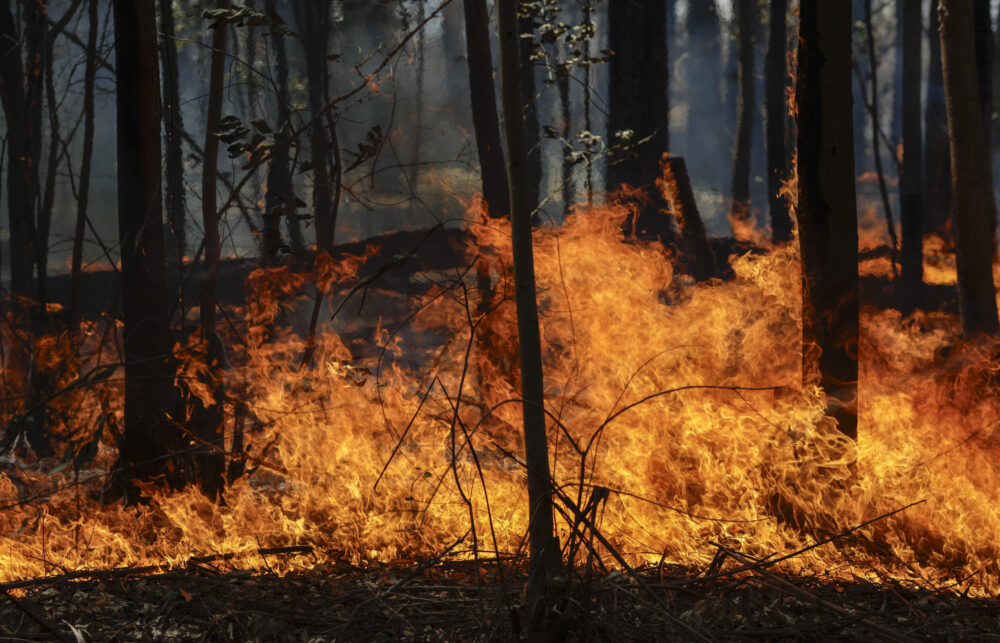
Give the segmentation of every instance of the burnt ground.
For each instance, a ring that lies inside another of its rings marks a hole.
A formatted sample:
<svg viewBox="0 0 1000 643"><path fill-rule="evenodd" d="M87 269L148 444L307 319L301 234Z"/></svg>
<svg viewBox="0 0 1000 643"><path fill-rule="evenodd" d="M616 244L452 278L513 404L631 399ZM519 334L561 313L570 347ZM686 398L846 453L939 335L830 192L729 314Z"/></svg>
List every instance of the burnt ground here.
<svg viewBox="0 0 1000 643"><path fill-rule="evenodd" d="M509 570L502 579L493 564L481 561L478 581L473 562L445 562L439 560L361 567L343 563L310 564L303 559L303 571L286 575L217 570L212 563L191 563L187 569L159 572L147 570L109 570L75 581L66 576L0 586L0 641L511 641L525 638L521 614L523 575ZM836 641L997 640L1000 636L1000 600L967 597L954 587L938 588L893 582L842 581L820 573L791 576L771 572L761 562L750 566L728 559L707 570L650 567L627 575L619 572L573 579L556 615L547 620L556 641L639 641L698 640Z"/></svg>

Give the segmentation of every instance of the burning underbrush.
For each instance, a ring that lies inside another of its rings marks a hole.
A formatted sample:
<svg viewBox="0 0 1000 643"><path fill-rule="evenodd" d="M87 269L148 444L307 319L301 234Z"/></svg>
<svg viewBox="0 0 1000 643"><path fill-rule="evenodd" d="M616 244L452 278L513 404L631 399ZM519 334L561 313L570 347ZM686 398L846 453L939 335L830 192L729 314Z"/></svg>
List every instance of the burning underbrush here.
<svg viewBox="0 0 1000 643"><path fill-rule="evenodd" d="M799 267L794 248L777 247L730 258L735 278L698 283L672 270L672 260L658 244L621 239L622 209L579 210L562 228L536 231L536 250L552 464L563 553L584 562L590 541L604 566L618 565L573 514L578 507L628 563L709 565L721 546L757 557L792 553L908 505L914 505L782 562L786 570L819 569L849 577L966 581L973 594L1000 591L1000 505L996 343L958 344L958 321L946 313L918 312L905 318L893 310L866 309L862 319L859 441L851 443L831 425L820 390L800 385ZM0 476L0 577L7 580L79 569L186 563L193 556L225 554L233 566L285 570L314 562L269 560L260 551L307 546L320 557L389 563L449 551L458 558L507 556L525 551L527 497L517 395L515 323L507 227L492 222L470 228L465 265L417 274L410 297L382 290L381 296L405 302L407 314L369 322L377 349L360 358L336 329L354 323L355 306L341 306L350 286L359 282L361 259L347 256L328 266L336 320L321 326L311 364L301 364L307 341L290 319L309 302L310 279L283 268L261 269L249 277L247 305L226 311L228 448L235 473L219 506L192 490L169 494L149 486L150 504L136 508L100 502L100 490L114 461L121 414L120 330L113 320L83 323L79 331L30 340L15 323L4 330L8 346L31 340L37 371L12 362L4 372L6 391L51 391L5 401L11 440L42 420L52 430L55 456L38 460L18 438ZM212 397L212 387L199 386L199 351L179 342L180 376L191 399ZM353 301L380 293L377 279L353 294Z"/></svg>

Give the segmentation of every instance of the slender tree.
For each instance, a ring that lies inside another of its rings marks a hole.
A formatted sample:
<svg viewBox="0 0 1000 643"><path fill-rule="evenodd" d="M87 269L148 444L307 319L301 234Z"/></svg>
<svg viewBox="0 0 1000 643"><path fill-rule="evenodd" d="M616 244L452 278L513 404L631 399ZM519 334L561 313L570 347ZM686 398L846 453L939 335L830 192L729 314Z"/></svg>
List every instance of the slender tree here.
<svg viewBox="0 0 1000 643"><path fill-rule="evenodd" d="M332 218L334 208L333 199L333 190L329 160L330 141L326 127L326 120L322 114L324 110L327 80L327 61L330 21L330 0L294 0L292 5L295 12L296 24L305 57L308 89L308 103L314 119L310 131L310 146L313 169L313 206L315 221L317 250L331 253L333 248L335 222Z"/></svg>
<svg viewBox="0 0 1000 643"><path fill-rule="evenodd" d="M518 60L520 47L516 0L498 0L498 14L502 92L510 197L515 291L520 359L525 452L527 468L529 504L529 577L527 591L532 613L532 630L537 633L541 629L545 609L537 609L550 594L550 580L559 568L559 546L554 534L552 488L549 466L545 419L541 349L534 275L530 214L534 205L526 200L531 191L526 174L528 149L523 124L512 115L520 114L523 104L521 93L521 68Z"/></svg>
<svg viewBox="0 0 1000 643"><path fill-rule="evenodd" d="M290 168L291 106L288 87L289 79L289 69L282 25L273 25L270 34L271 45L274 52L276 95L278 126L268 171L261 253L266 263L274 261L282 244L280 221L285 218L291 250L297 254L302 253L304 245L298 219L295 214L293 189ZM277 15L276 0L265 0L265 11L270 15Z"/></svg>
<svg viewBox="0 0 1000 643"><path fill-rule="evenodd" d="M215 402L203 406L197 403L191 423L202 442L196 461L198 480L204 493L214 499L221 492L225 463L223 445L224 415L218 381L220 376L218 372L223 361L221 341L216 334L217 285L221 248L217 199L219 139L216 134L221 118L228 25L225 20L219 20L214 26L212 45L202 173L202 222L205 235L203 270L201 283L200 322L201 337L209 365L209 376L216 390ZM230 5L229 0L217 0L217 10L227 10Z"/></svg>
<svg viewBox="0 0 1000 643"><path fill-rule="evenodd" d="M159 72L157 54L155 0L114 0L116 72L118 214L124 324L123 334L125 373L124 428L119 445L120 466L117 481L126 490L129 501L138 501L138 492L129 482L133 478L150 479L162 476L172 484L181 484L181 468L170 462L171 455L183 450L185 440L171 417L178 417L174 385L175 369L171 356L172 342L168 325L162 221Z"/></svg>
<svg viewBox="0 0 1000 643"><path fill-rule="evenodd" d="M490 46L489 18L486 0L464 0L464 15L469 82L473 122L480 163L480 170L483 198L487 205L489 216L506 216L510 214L509 186L501 142L499 120L497 115L495 91L493 81L493 67Z"/></svg>
<svg viewBox="0 0 1000 643"><path fill-rule="evenodd" d="M529 37L533 32L534 26L532 18L526 14L519 14L518 27L520 37L519 48L521 94L523 103L520 112L505 112L505 117L515 116L520 113L524 123L526 172L524 176L526 193L525 197L533 212L540 206L540 188L542 175L541 140L535 77L535 66L532 59L533 49L533 38ZM536 216L534 222L539 223Z"/></svg>
<svg viewBox="0 0 1000 643"><path fill-rule="evenodd" d="M942 74L941 41L937 36L939 28L938 0L931 0L928 24L931 36L928 40L929 49L924 120L925 142L924 167L924 231L942 231L949 218L951 198L951 170L949 150L949 134Z"/></svg>
<svg viewBox="0 0 1000 643"><path fill-rule="evenodd" d="M44 0L36 0L22 5L24 26L26 97L27 117L26 122L31 162L32 182L36 190L41 190L40 172L43 138L43 110L46 73L46 43L48 39L48 9ZM31 260L35 265L35 277L31 294L40 301L44 301L46 285L47 235L48 221L43 220L49 215L44 210L43 201L38 193L34 199L35 210L28 215L32 220ZM40 236L44 228L46 237Z"/></svg>
<svg viewBox="0 0 1000 643"><path fill-rule="evenodd" d="M176 248L172 256L167 256L167 261L180 265L186 252L185 199L183 156L183 134L184 128L181 107L179 71L172 0L158 0L161 29L164 35L160 44L160 54L163 73L163 118L166 162L165 171L165 205L169 224ZM184 317L184 306L181 300L180 313Z"/></svg>
<svg viewBox="0 0 1000 643"><path fill-rule="evenodd" d="M798 114L797 155L798 190L796 207L803 272L803 370L807 381L818 381L828 397L828 412L837 422L839 430L849 437L857 437L858 254L857 219L855 192L851 74L851 7L849 3L824 0L802 0L799 8L800 26L795 100Z"/></svg>
<svg viewBox="0 0 1000 643"><path fill-rule="evenodd" d="M986 160L989 148L986 144L977 74L973 11L973 0L940 0L939 29L949 131L952 174L953 216L955 232L959 303L964 333L969 336L981 333L994 333L1000 329L992 274L991 205L990 177Z"/></svg>
<svg viewBox="0 0 1000 643"><path fill-rule="evenodd" d="M31 139L32 131L28 123L28 101L22 57L21 36L11 8L11 0L0 0L0 42L6 43L0 51L0 94L7 126L7 191L10 241L9 248L10 273L10 287L12 294L31 295L35 236L34 225L35 199L37 182L33 152L35 146Z"/></svg>
<svg viewBox="0 0 1000 643"><path fill-rule="evenodd" d="M754 66L754 35L758 21L757 0L735 0L734 5L736 18L738 49L738 92L736 106L737 130L733 152L730 217L732 221L740 220L748 221L750 217L750 160L754 114L756 110L755 88L756 78Z"/></svg>
<svg viewBox="0 0 1000 643"><path fill-rule="evenodd" d="M921 186L923 173L922 144L922 134L920 118L920 104L922 52L922 11L918 2L905 2L902 7L903 32L902 39L902 135L903 151L900 182L900 193L902 236L901 257L901 283L900 296L902 308L907 311L916 307L919 300L919 290L923 282L922 227L922 201Z"/></svg>
<svg viewBox="0 0 1000 643"><path fill-rule="evenodd" d="M786 59L787 53L787 39L786 26L787 0L770 0L768 43L765 66L767 181L772 237L775 242L788 242L792 235L792 224L786 200L779 194L789 166L785 136L786 116L788 112L785 88L787 83Z"/></svg>
<svg viewBox="0 0 1000 643"><path fill-rule="evenodd" d="M88 17L87 54L84 71L84 137L77 198L77 206L71 262L71 286L70 307L74 312L79 310L80 289L83 247L89 202L90 178L93 153L95 121L94 95L97 66L97 38L99 23L98 0L88 0Z"/></svg>

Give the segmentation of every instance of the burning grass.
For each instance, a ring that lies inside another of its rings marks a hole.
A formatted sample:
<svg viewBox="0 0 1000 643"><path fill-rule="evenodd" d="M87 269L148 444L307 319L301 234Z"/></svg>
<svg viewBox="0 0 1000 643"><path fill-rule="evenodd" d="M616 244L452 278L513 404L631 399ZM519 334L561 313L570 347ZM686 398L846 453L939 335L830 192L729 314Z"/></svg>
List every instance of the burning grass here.
<svg viewBox="0 0 1000 643"><path fill-rule="evenodd" d="M576 563L612 570L628 565L710 566L721 546L757 558L795 551L916 501L926 501L784 561L776 568L790 574L825 568L840 578L942 585L956 580L972 596L1000 591L998 475L997 344L958 344L959 324L946 313L920 312L904 319L894 310L865 309L862 319L859 442L846 440L825 416L821 391L800 385L799 267L795 249L775 246L729 259L735 278L697 284L672 268L671 257L657 245L620 238L623 208L580 209L562 228L537 231L536 248L550 441L561 540ZM150 504L135 508L100 503L98 490L113 462L121 408L116 321L88 322L77 332L30 339L15 322L5 329L6 342L32 341L50 397L6 399L7 421L20 428L44 410L59 439L56 458L37 461L22 446L6 459L0 482L0 580L14 580L83 569L186 564L194 556L226 554L229 567L285 573L298 569L295 559L262 560L261 548L309 547L317 556L358 566L432 556L462 541L450 555L458 559L507 557L523 553L527 506L517 394L514 306L510 300L509 231L501 222L470 227L465 265L413 274L406 300L368 285L366 310L377 350L360 359L343 334L355 305L339 308L349 286L364 278L361 259L346 256L328 266L338 317L320 333L311 368L300 365L306 342L294 318L307 303L307 280L282 268L254 273L246 306L227 311L229 446L242 426L243 448L229 455L246 466L217 506L193 490L168 494L150 486ZM200 365L196 350L178 351L189 397L214 394L194 384ZM4 372L6 391L25 391L24 371L13 365ZM392 315L379 307L379 298L395 301ZM606 543L590 537L595 525Z"/></svg>

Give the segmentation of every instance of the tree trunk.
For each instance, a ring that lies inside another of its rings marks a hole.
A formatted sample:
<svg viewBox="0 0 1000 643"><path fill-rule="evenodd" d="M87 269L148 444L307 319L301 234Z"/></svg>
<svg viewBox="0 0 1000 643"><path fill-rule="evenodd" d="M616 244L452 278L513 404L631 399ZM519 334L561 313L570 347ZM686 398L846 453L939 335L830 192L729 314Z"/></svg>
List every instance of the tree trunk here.
<svg viewBox="0 0 1000 643"><path fill-rule="evenodd" d="M161 28L165 36L160 44L160 54L164 75L162 84L164 97L163 114L166 159L165 176L167 219L174 238L175 253L166 260L180 266L186 251L185 196L183 156L183 124L181 108L177 47L174 38L175 31L172 0L159 0ZM184 304L180 302L181 319L184 319Z"/></svg>
<svg viewBox="0 0 1000 643"><path fill-rule="evenodd" d="M663 205L653 184L660 176L660 159L669 150L668 95L668 77L665 2L612 2L608 9L609 46L615 53L610 62L608 131L610 140L624 132L632 132L630 138L610 142L627 142L635 147L607 166L607 189L614 190L625 184L642 188L646 196L636 208L637 214L634 223L629 222L627 231L643 236L664 238L669 230L669 222L663 214Z"/></svg>
<svg viewBox="0 0 1000 643"><path fill-rule="evenodd" d="M73 312L79 311L80 288L82 265L83 246L89 201L90 177L93 152L95 121L94 95L97 66L96 53L99 22L98 8L98 0L88 0L88 19L87 54L84 73L84 135L79 184L71 264L71 286L70 307Z"/></svg>
<svg viewBox="0 0 1000 643"><path fill-rule="evenodd" d="M505 110L505 117L516 117L519 113L523 121L525 140L525 170L524 177L525 203L529 205L533 214L532 223L539 224L537 209L540 204L540 188L542 176L542 166L540 142L540 130L535 78L535 65L531 59L533 39L522 37L533 32L534 27L531 18L518 18L518 32L521 37L519 41L520 79L520 92L522 99L522 109L516 113Z"/></svg>
<svg viewBox="0 0 1000 643"><path fill-rule="evenodd" d="M930 5L929 28L931 35L929 39L929 55L926 102L925 107L924 204L924 232L938 231L947 232L943 229L949 219L951 200L951 169L949 151L949 135L945 101L945 93L942 76L941 43L938 37L939 23L937 7L937 0L931 0Z"/></svg>
<svg viewBox="0 0 1000 643"><path fill-rule="evenodd" d="M978 86L972 0L941 0L939 18L942 65L950 139L952 178L953 214L955 233L959 302L964 333L969 336L981 333L995 333L998 329L998 317L992 273L992 243L990 238L991 194L987 160L988 149L984 135L983 113Z"/></svg>
<svg viewBox="0 0 1000 643"><path fill-rule="evenodd" d="M973 0L977 81L979 92L985 141L989 141L991 137L993 110L993 92L992 75L993 41L992 21L990 13L989 0ZM990 230L990 238L993 245L993 257L997 259L997 213L993 189L993 162L991 150L987 145L985 159L987 175L990 179L988 183L989 194L988 199Z"/></svg>
<svg viewBox="0 0 1000 643"><path fill-rule="evenodd" d="M923 173L922 150L922 134L920 118L922 12L917 2L906 2L902 8L903 33L902 40L902 131L903 153L900 182L900 196L902 233L900 302L903 310L909 312L918 306L920 290L923 282L922 263L922 200L921 185Z"/></svg>
<svg viewBox="0 0 1000 643"><path fill-rule="evenodd" d="M324 110L327 78L327 52L329 25L329 0L296 0L293 4L297 26L305 56L308 87L308 102L314 122L310 130L310 145L313 167L313 205L315 220L317 252L332 253L335 223L332 219L333 206L331 175L328 158L330 144L326 129L326 121L321 114Z"/></svg>
<svg viewBox="0 0 1000 643"><path fill-rule="evenodd" d="M7 129L8 178L7 185L10 244L9 248L11 277L10 282L11 292L18 295L30 296L32 287L36 182L32 152L31 132L28 122L27 94L22 59L21 39L10 4L10 0L0 0L0 41L8 44L0 52L0 99L3 105Z"/></svg>
<svg viewBox="0 0 1000 643"><path fill-rule="evenodd" d="M767 181L772 238L776 242L786 242L792 239L792 226L787 201L779 195L789 166L785 136L785 126L788 109L785 89L787 81L786 59L787 53L787 39L786 26L787 0L769 0L770 17L768 43L765 66L767 169Z"/></svg>
<svg viewBox="0 0 1000 643"><path fill-rule="evenodd" d="M161 475L175 487L181 483L181 468L169 461L185 447L185 440L169 416L177 417L176 393L173 384L175 374L167 314L162 218L159 79L156 42L155 0L114 0L116 72L118 213L124 322L123 336L125 369L124 431L119 447L120 467L117 479L131 502L139 501L138 491L129 481L136 478L148 480Z"/></svg>
<svg viewBox="0 0 1000 643"><path fill-rule="evenodd" d="M818 381L828 397L828 414L836 420L839 430L849 437L857 437L858 248L853 139L852 89L851 8L849 3L820 0L803 0L800 5L800 25L797 78L795 99L799 117L797 165L798 186L796 210L803 270L803 370L806 383Z"/></svg>
<svg viewBox="0 0 1000 643"><path fill-rule="evenodd" d="M510 215L509 187L500 136L500 130L496 107L496 98L493 80L493 66L490 48L489 17L485 0L464 0L465 26L469 81L474 129L480 162L483 198L486 203L489 216L498 217Z"/></svg>
<svg viewBox="0 0 1000 643"><path fill-rule="evenodd" d="M280 28L273 28L270 33L272 47L274 51L278 124L268 172L261 253L265 263L272 263L282 246L280 223L284 217L287 221L287 227L292 251L297 254L303 251L303 242L294 206L295 201L289 167L291 126L290 100L288 90L288 80L289 74L284 35ZM276 0L265 0L265 11L269 14L277 14Z"/></svg>
<svg viewBox="0 0 1000 643"><path fill-rule="evenodd" d="M732 223L741 222L745 224L750 223L750 159L754 113L756 107L754 57L754 34L758 18L757 13L757 0L735 0L734 7L736 15L738 47L738 80L739 90L736 103L737 131L733 152L730 219Z"/></svg>
<svg viewBox="0 0 1000 643"><path fill-rule="evenodd" d="M200 318L201 336L209 369L208 377L216 395L214 403L202 407L200 402L196 404L191 423L202 442L196 460L199 483L203 492L210 498L216 499L221 491L225 465L223 438L224 419L220 388L222 356L222 343L216 335L217 284L221 247L217 198L219 139L215 134L221 118L228 24L220 19L213 32L203 159L202 186L202 221L205 235L203 271L201 285ZM229 8L230 0L217 0L217 9L224 10Z"/></svg>
<svg viewBox="0 0 1000 643"><path fill-rule="evenodd" d="M46 74L47 9L44 0L36 0L23 5L25 54L25 65L28 137L31 163L32 183L36 190L40 189L40 168L42 144L43 118L43 98ZM35 280L32 292L33 297L40 301L44 301L47 268L45 264L48 239L41 236L42 228L48 226L43 220L43 203L36 192L35 201L35 210L31 213L33 237L30 246L32 253L31 259L35 265Z"/></svg>
<svg viewBox="0 0 1000 643"><path fill-rule="evenodd" d="M527 592L532 632L536 634L542 630L547 615L544 602L551 594L550 580L560 566L559 544L554 535L551 477L549 467L544 407L541 350L534 276L530 215L534 204L525 200L529 193L527 177L527 144L522 122L516 117L522 109L524 99L520 94L522 76L519 61L519 35L516 0L498 0L498 13L502 91L510 195L514 274L520 356L525 452L527 468L530 517L529 522L530 553Z"/></svg>

